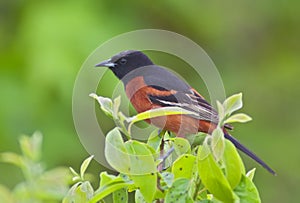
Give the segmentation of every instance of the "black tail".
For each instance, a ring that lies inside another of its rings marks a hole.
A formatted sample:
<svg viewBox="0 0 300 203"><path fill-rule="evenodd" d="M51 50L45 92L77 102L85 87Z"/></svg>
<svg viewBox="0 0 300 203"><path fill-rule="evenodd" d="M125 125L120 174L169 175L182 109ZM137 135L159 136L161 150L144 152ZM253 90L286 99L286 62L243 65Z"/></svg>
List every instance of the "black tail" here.
<svg viewBox="0 0 300 203"><path fill-rule="evenodd" d="M235 146L238 149L250 157L262 166L267 170L274 175L276 175L276 172L272 169L263 161L256 155L252 152L239 142L239 141L229 134L225 132L224 135L224 137L232 142Z"/></svg>

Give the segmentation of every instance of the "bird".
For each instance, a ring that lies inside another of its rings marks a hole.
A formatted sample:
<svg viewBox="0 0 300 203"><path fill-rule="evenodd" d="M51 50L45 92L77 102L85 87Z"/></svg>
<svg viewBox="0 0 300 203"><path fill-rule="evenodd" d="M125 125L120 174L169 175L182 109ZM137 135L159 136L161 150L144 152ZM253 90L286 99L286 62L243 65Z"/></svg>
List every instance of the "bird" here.
<svg viewBox="0 0 300 203"><path fill-rule="evenodd" d="M156 117L145 121L159 128L173 132L180 137L184 137L188 134L195 134L199 132L210 134L216 129L219 120L217 111L212 106L205 98L187 83L174 73L163 67L154 64L148 56L142 52L137 50L127 50L119 53L106 60L95 65L95 67L106 67L110 69L118 79L122 81L127 96L131 103L138 113L144 112L151 109L165 107L178 107L195 113L193 114L181 114ZM247 155L263 167L272 174L276 175L275 171L254 153L242 144L235 138L229 134L227 130L232 130L232 126L226 123L223 127L224 137L233 143L235 147Z"/></svg>

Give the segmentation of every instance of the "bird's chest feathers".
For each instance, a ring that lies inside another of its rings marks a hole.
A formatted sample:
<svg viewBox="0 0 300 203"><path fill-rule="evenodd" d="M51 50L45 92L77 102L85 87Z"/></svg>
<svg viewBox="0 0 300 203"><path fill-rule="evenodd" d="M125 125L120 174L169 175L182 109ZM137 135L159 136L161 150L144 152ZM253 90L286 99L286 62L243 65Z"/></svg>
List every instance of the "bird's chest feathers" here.
<svg viewBox="0 0 300 203"><path fill-rule="evenodd" d="M128 82L128 83L125 88L126 90L127 97L128 97L136 110L140 113L150 109L154 107L153 106L147 95L147 89L148 87L146 86L142 77L137 77Z"/></svg>

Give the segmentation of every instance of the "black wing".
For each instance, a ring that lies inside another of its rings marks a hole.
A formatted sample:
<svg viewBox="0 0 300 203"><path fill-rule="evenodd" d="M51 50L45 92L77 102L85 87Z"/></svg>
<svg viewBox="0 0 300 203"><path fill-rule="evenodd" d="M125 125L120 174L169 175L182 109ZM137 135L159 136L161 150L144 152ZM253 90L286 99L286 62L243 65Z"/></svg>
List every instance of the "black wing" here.
<svg viewBox="0 0 300 203"><path fill-rule="evenodd" d="M191 116L201 120L206 120L214 123L218 123L218 115L217 113L212 107L209 103L202 98L197 96L198 95L183 93L185 92L177 92L177 93L166 96L152 95L148 95L152 103L159 104L159 105L164 107L169 106L173 106L180 107L182 108L196 113L198 116L191 115Z"/></svg>
<svg viewBox="0 0 300 203"><path fill-rule="evenodd" d="M175 106L180 107L187 110L192 111L199 115L195 117L198 119L210 121L216 123L218 122L218 114L208 102L200 95L193 91L191 87L181 79L173 73L161 67L155 65L155 66L150 67L143 70L144 80L147 85L157 90L168 92L172 91L177 93L173 94L169 94L168 96L154 95L148 95L151 101L152 102L161 106ZM165 93L161 95L166 95Z"/></svg>

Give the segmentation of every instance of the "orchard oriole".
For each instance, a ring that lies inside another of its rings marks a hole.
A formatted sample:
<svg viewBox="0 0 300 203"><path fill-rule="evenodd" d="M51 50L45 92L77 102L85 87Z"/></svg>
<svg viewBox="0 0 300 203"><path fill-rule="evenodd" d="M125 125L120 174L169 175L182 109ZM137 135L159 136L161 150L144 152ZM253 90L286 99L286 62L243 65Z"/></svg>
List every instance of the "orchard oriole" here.
<svg viewBox="0 0 300 203"><path fill-rule="evenodd" d="M198 115L171 115L162 117L158 117L151 119L150 123L162 129L168 130L173 132L180 136L184 137L186 134L190 134L200 132L211 134L218 124L218 115L215 109L194 89L174 74L166 69L155 65L143 52L130 50L128 51L124 51L116 55L111 58L96 65L96 67L107 67L123 82L127 96L134 107L139 113L155 108L170 106L180 107L196 113ZM276 174L267 164L228 133L226 129L231 129L231 125L225 124L223 127L224 137L229 140L240 150L260 164L271 173Z"/></svg>

